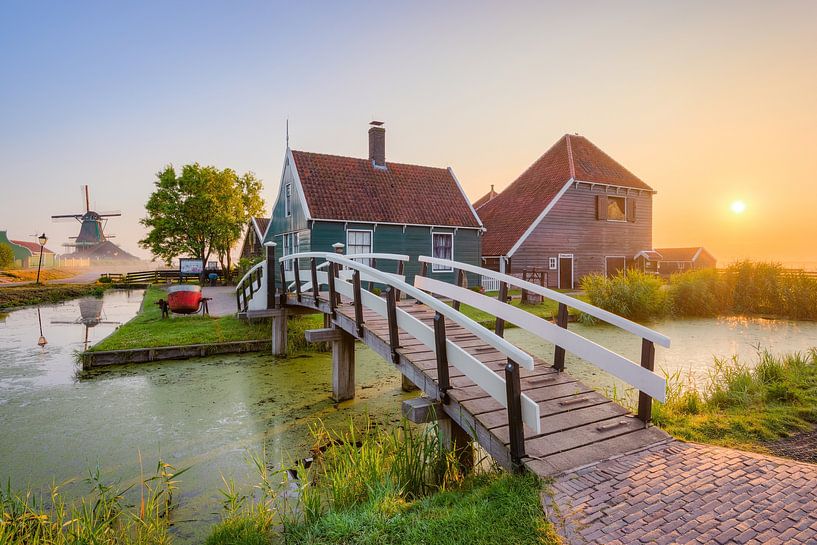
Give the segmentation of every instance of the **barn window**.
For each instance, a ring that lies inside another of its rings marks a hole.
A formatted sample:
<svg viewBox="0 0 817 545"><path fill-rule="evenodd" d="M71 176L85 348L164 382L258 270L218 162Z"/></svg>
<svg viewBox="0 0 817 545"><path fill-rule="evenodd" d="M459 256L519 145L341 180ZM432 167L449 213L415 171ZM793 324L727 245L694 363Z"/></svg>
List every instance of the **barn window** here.
<svg viewBox="0 0 817 545"><path fill-rule="evenodd" d="M556 270L557 268L557 258L555 257L550 257L549 260L549 269L552 270Z"/></svg>
<svg viewBox="0 0 817 545"><path fill-rule="evenodd" d="M372 253L372 231L368 230L347 230L347 255ZM368 259L358 260L358 262L369 266L372 262Z"/></svg>
<svg viewBox="0 0 817 545"><path fill-rule="evenodd" d="M453 260L453 233L432 233L432 256L435 258L449 260ZM450 272L454 269L445 265L432 264L432 272Z"/></svg>
<svg viewBox="0 0 817 545"><path fill-rule="evenodd" d="M299 233L287 233L283 235L283 256L290 255L298 251L299 241ZM293 270L293 260L284 261L285 269L286 271Z"/></svg>
<svg viewBox="0 0 817 545"><path fill-rule="evenodd" d="M607 201L607 221L618 221L623 222L627 220L626 209L626 198L622 197L608 196Z"/></svg>
<svg viewBox="0 0 817 545"><path fill-rule="evenodd" d="M291 184L286 184L285 191L285 217L291 217Z"/></svg>

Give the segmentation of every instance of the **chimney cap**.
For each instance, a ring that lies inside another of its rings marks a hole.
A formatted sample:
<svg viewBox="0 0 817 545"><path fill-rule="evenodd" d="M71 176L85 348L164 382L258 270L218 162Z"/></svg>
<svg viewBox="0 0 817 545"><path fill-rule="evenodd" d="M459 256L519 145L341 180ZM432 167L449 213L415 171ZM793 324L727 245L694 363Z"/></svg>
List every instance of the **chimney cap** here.
<svg viewBox="0 0 817 545"><path fill-rule="evenodd" d="M385 122L374 120L370 122L370 125L377 126L382 126L384 123Z"/></svg>

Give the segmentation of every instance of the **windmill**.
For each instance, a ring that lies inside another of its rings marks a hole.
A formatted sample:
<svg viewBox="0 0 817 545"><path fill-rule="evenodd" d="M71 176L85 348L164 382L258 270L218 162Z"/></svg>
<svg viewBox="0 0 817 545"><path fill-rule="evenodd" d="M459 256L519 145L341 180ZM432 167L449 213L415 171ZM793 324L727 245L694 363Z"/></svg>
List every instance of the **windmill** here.
<svg viewBox="0 0 817 545"><path fill-rule="evenodd" d="M88 185L82 186L85 204L85 212L73 214L55 215L51 216L53 221L61 221L73 219L81 223L79 234L75 237L69 237L75 242L63 244L64 246L74 248L76 252L80 253L84 250L89 250L103 243L114 235L105 235L108 218L121 216L121 212L117 211L100 213L91 210L90 205Z"/></svg>

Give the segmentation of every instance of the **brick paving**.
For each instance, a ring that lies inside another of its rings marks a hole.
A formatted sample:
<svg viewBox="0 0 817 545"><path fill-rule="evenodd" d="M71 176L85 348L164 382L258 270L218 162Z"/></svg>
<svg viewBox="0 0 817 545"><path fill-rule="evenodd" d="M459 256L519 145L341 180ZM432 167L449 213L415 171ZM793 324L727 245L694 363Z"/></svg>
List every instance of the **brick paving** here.
<svg viewBox="0 0 817 545"><path fill-rule="evenodd" d="M643 450L560 475L554 481L551 494L542 495L545 512L567 543L619 545L635 543L676 544L817 544L817 465L712 446L670 441Z"/></svg>
<svg viewBox="0 0 817 545"><path fill-rule="evenodd" d="M773 454L784 457L800 461L813 463L817 464L817 429L808 432L797 434L791 437L768 443L766 445Z"/></svg>

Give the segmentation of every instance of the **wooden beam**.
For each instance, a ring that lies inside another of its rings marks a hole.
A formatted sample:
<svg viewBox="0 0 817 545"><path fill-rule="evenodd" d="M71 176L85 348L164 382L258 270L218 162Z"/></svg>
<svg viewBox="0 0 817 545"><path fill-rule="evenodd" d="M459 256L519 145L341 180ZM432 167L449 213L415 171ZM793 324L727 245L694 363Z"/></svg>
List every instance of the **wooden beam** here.
<svg viewBox="0 0 817 545"><path fill-rule="evenodd" d="M418 424L433 422L447 417L440 403L432 399L425 397L418 397L402 402L402 415L411 422Z"/></svg>
<svg viewBox="0 0 817 545"><path fill-rule="evenodd" d="M341 338L332 343L332 380L333 392L332 396L335 401L339 402L355 398L355 352L354 347L355 337L340 328L336 328Z"/></svg>
<svg viewBox="0 0 817 545"><path fill-rule="evenodd" d="M275 356L285 356L287 353L288 313L284 310L281 312L273 315L271 321L271 342L272 354Z"/></svg>
<svg viewBox="0 0 817 545"><path fill-rule="evenodd" d="M307 330L306 329L305 334L306 341L311 343L320 342L331 342L341 340L341 331L335 328L329 327L327 328Z"/></svg>

